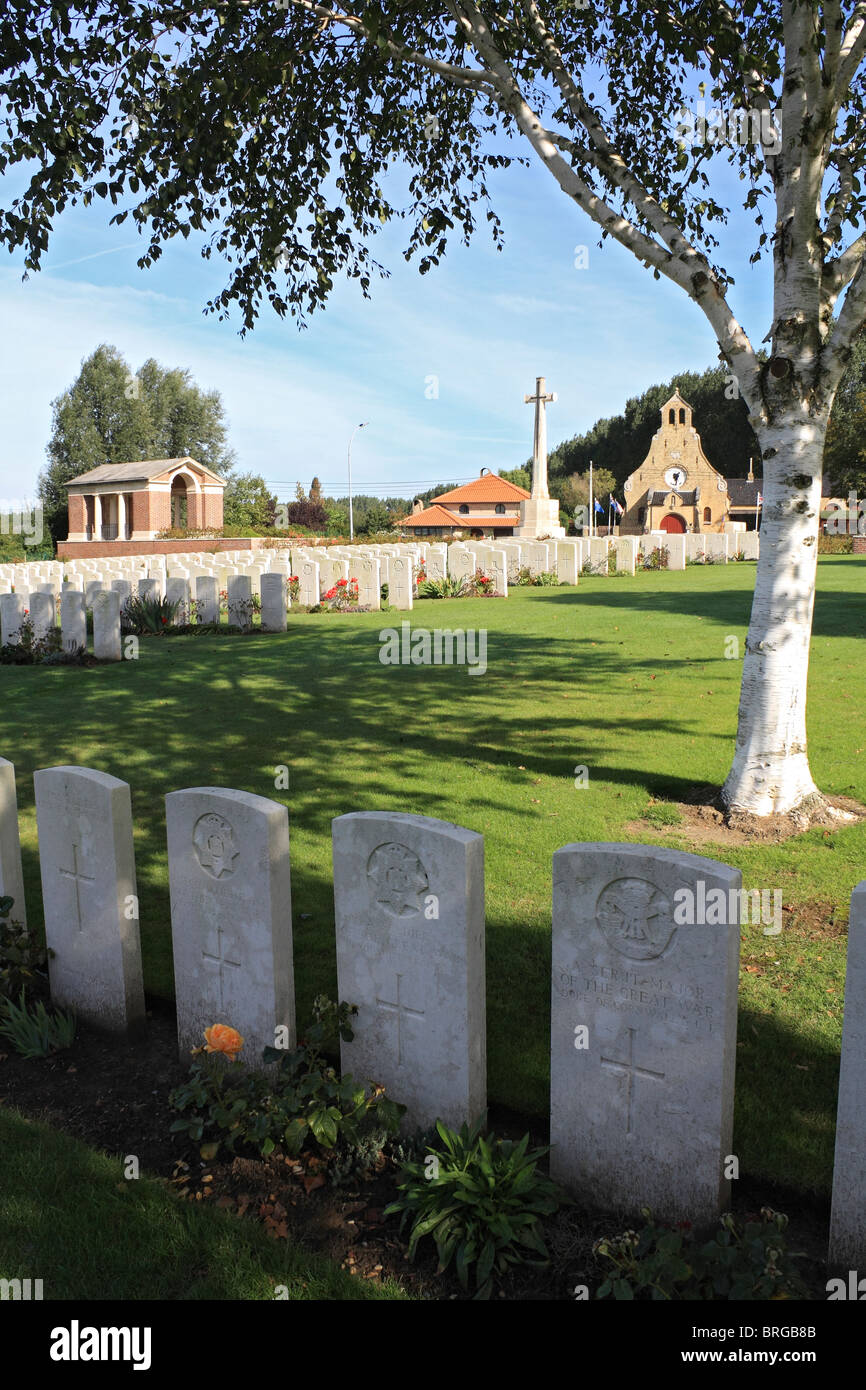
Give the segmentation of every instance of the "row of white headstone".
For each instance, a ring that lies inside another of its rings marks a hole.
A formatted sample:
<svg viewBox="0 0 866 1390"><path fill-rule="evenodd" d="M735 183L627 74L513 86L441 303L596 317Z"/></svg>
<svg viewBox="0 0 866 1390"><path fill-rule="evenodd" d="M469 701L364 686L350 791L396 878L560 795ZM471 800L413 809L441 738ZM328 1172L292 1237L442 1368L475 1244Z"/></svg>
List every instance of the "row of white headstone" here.
<svg viewBox="0 0 866 1390"><path fill-rule="evenodd" d="M736 1044L741 872L707 858L643 845L583 843L560 848L553 860L551 1075L551 1169L554 1177L595 1205L632 1211L648 1204L661 1219L711 1223L729 1199ZM342 815L332 823L338 997L358 1008L353 1041L342 1045L342 1068L407 1105L409 1126L473 1122L486 1107L484 838L459 826L416 815L378 812ZM202 786L166 796L169 879L180 1055L202 1044L204 1028L221 1021L241 1031L246 1062L255 1067L266 1044L295 1042L289 823L285 805L246 792ZM34 774L45 927L53 999L103 1028L135 1033L145 1025L130 787L112 776L80 767L54 767ZM866 881L852 895L830 1253L833 1262L866 1261ZM13 766L0 759L0 894L12 895L23 917L23 889ZM683 893L708 924L684 925Z"/></svg>
<svg viewBox="0 0 866 1390"><path fill-rule="evenodd" d="M640 562L653 552L666 549L668 569L683 569L688 560L724 563L740 554L749 561L758 559L759 533L687 535L654 532L644 536L602 537L530 541L505 537L490 541L469 540L445 545L420 540L412 544L311 547L296 543L288 548L261 551L191 552L169 555L85 558L74 560L0 564L0 597L17 594L35 622L43 624L49 620L50 606L44 595L53 598L55 615L65 591L85 593L85 606L92 609L94 593L107 588L124 596L139 592L186 594L210 609L213 580L217 594L228 591L231 579L249 577L252 594L264 602L268 576L297 577L300 587L298 602L313 607L339 580L357 579L361 606L379 608L381 587L387 584L392 607L411 608L421 574L432 580L471 578L479 568L490 576L496 592L507 596L508 586L524 568L533 578L543 572L555 574L563 584L577 584L582 571L608 574L610 557L615 557L616 571L634 574ZM203 597L196 595L201 580Z"/></svg>

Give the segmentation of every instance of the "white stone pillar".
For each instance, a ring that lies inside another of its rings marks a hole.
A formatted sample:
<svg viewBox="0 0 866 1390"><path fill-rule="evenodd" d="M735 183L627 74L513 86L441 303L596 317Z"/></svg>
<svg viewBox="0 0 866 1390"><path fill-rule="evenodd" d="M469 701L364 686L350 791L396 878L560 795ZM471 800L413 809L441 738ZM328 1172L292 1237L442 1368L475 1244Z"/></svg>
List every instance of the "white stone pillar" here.
<svg viewBox="0 0 866 1390"><path fill-rule="evenodd" d="M126 496L121 491L117 496L118 506L118 539L122 540L126 540L127 513Z"/></svg>
<svg viewBox="0 0 866 1390"><path fill-rule="evenodd" d="M94 497L94 540L102 540L103 514L102 495L97 493Z"/></svg>

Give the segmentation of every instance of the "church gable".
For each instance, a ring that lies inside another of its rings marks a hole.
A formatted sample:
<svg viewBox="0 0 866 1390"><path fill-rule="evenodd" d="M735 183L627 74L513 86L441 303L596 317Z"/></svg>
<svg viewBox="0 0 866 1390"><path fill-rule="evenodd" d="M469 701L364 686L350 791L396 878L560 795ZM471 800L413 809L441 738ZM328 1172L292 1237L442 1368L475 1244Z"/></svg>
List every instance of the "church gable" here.
<svg viewBox="0 0 866 1390"><path fill-rule="evenodd" d="M641 465L624 483L626 509L620 528L625 534L660 528L664 516L677 517L687 531L722 529L727 516L727 486L724 478L711 464L704 453L699 435L692 422L692 408L676 390L661 408L661 423L652 440L649 452Z"/></svg>

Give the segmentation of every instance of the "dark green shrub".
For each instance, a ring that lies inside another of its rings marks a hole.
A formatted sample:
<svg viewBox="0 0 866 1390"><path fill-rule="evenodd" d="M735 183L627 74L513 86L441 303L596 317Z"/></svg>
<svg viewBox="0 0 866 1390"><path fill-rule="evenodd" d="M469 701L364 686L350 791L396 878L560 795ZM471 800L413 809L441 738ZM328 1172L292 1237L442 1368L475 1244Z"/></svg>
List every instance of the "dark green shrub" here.
<svg viewBox="0 0 866 1390"><path fill-rule="evenodd" d="M77 1026L74 1012L65 1013L60 1010L49 1013L41 1000L34 1003L27 1001L26 992L22 987L17 1006L11 999L0 999L0 1036L6 1037L18 1053L26 1059L44 1058L69 1047L74 1041Z"/></svg>
<svg viewBox="0 0 866 1390"><path fill-rule="evenodd" d="M121 611L121 628L123 632L138 635L161 635L172 623L181 605L179 601L170 601L163 597L132 595L125 602Z"/></svg>
<svg viewBox="0 0 866 1390"><path fill-rule="evenodd" d="M482 1137L480 1124L470 1130L465 1124L457 1134L438 1121L436 1126L443 1148L430 1146L423 1162L406 1161L401 1166L405 1178L398 1185L403 1195L386 1209L386 1215L401 1213L401 1230L410 1223L409 1256L413 1259L420 1240L430 1234L436 1243L440 1273L453 1261L460 1283L467 1291L474 1271L477 1300L490 1297L495 1277L517 1264L545 1265L549 1258L542 1234L542 1219L555 1211L562 1199L553 1182L537 1170L538 1161L549 1149L528 1150L528 1134L517 1143Z"/></svg>
<svg viewBox="0 0 866 1390"><path fill-rule="evenodd" d="M314 1003L314 1021L301 1045L291 1051L268 1047L263 1052L264 1062L276 1064L270 1074L249 1070L225 1056L198 1049L188 1080L171 1092L168 1104L184 1114L170 1126L172 1132L185 1133L196 1143L204 1142L202 1156L213 1157L223 1145L233 1153L238 1144L248 1145L267 1158L279 1143L289 1154L296 1155L310 1142L329 1155L370 1149L372 1142L377 1154L388 1137L397 1133L405 1107L386 1098L382 1086L374 1086L370 1094L349 1075L339 1077L322 1053L325 1045L338 1036L351 1041L350 1017L357 1010L345 1004L336 1005L320 996Z"/></svg>
<svg viewBox="0 0 866 1390"><path fill-rule="evenodd" d="M47 988L47 963L50 952L13 917L14 899L0 896L0 998L12 999L19 996L22 990L26 992L44 992Z"/></svg>
<svg viewBox="0 0 866 1390"><path fill-rule="evenodd" d="M593 1252L612 1263L613 1270L596 1291L596 1298L669 1300L775 1300L808 1296L786 1248L787 1217L764 1207L758 1217L744 1219L725 1214L712 1240L698 1241L687 1222L674 1228L653 1222L649 1209L642 1210L647 1223L639 1231L629 1230L619 1236L597 1241Z"/></svg>

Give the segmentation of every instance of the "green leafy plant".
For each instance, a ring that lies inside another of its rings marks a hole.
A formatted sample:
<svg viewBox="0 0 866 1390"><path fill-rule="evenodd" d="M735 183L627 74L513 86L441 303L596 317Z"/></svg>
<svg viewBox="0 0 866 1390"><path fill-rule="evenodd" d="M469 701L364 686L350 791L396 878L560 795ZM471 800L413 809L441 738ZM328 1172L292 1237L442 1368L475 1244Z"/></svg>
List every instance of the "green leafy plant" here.
<svg viewBox="0 0 866 1390"><path fill-rule="evenodd" d="M18 640L0 646L0 664L17 665L51 664L58 653L63 656L61 633L59 629L51 629L43 637L37 637L34 625L26 609L23 621L14 635Z"/></svg>
<svg viewBox="0 0 866 1390"><path fill-rule="evenodd" d="M641 561L641 567L645 569L652 570L667 569L669 564L669 549L665 546L658 546L643 554Z"/></svg>
<svg viewBox="0 0 866 1390"><path fill-rule="evenodd" d="M418 597L436 599L461 597L464 593L464 581L454 576L447 575L437 580L423 580L418 587Z"/></svg>
<svg viewBox="0 0 866 1390"><path fill-rule="evenodd" d="M59 1011L49 1014L41 1000L34 1004L28 1003L25 991L22 987L17 1006L11 999L0 1000L0 1034L6 1037L20 1055L27 1059L42 1058L69 1047L74 1040L77 1025L74 1013L66 1013Z"/></svg>
<svg viewBox="0 0 866 1390"><path fill-rule="evenodd" d="M162 634L173 622L180 606L180 602L176 600L170 601L166 598L149 595L132 595L126 601L121 610L121 627L123 632L138 635L153 635Z"/></svg>
<svg viewBox="0 0 866 1390"><path fill-rule="evenodd" d="M721 1218L719 1228L708 1242L697 1241L687 1221L674 1228L655 1223L648 1208L641 1210L647 1224L639 1231L630 1230L614 1238L605 1238L596 1242L593 1252L611 1262L613 1270L596 1291L596 1297L628 1301L638 1298L657 1300L776 1300L808 1296L785 1245L788 1217L764 1207L759 1216L742 1219L728 1213Z"/></svg>
<svg viewBox="0 0 866 1390"><path fill-rule="evenodd" d="M528 566L521 566L513 575L509 576L509 583L518 586L556 587L560 585L561 581L555 573L546 571L533 574ZM584 563L584 572L589 572L587 568L589 561Z"/></svg>
<svg viewBox="0 0 866 1390"><path fill-rule="evenodd" d="M853 554L853 535L829 535L819 532L818 541L818 554Z"/></svg>
<svg viewBox="0 0 866 1390"><path fill-rule="evenodd" d="M377 1153L388 1136L396 1134L405 1108L386 1097L382 1086L373 1086L371 1094L349 1075L339 1077L322 1052L326 1044L338 1036L348 1041L353 1035L348 1020L358 1010L344 1003L337 1005L320 996L313 1002L314 1021L300 1046L292 1050L265 1047L263 1061L276 1064L271 1074L246 1069L215 1053L197 1053L188 1080L171 1092L168 1103L183 1114L171 1124L171 1132L186 1133L195 1143L203 1143L203 1156L213 1157L223 1145L233 1153L238 1144L247 1144L267 1158L280 1143L289 1154L296 1155L311 1141L330 1157L336 1150L370 1151L371 1136L379 1135Z"/></svg>
<svg viewBox="0 0 866 1390"><path fill-rule="evenodd" d="M439 1273L447 1269L453 1259L460 1284L468 1291L474 1269L477 1300L490 1297L495 1279L516 1264L545 1265L549 1260L541 1229L542 1219L554 1212L563 1200L553 1182L536 1168L548 1149L528 1150L528 1134L517 1143L482 1135L480 1124L456 1133L439 1121L435 1127L444 1147L429 1146L424 1162L407 1161L401 1165L404 1178L398 1185L403 1195L386 1209L386 1215L401 1213L401 1230L410 1223L409 1256L414 1259L419 1240L432 1235L439 1255Z"/></svg>
<svg viewBox="0 0 866 1390"><path fill-rule="evenodd" d="M475 596L493 596L495 592L495 583L492 577L488 576L482 568L476 568L473 576L471 576L467 582L469 594Z"/></svg>
<svg viewBox="0 0 866 1390"><path fill-rule="evenodd" d="M0 897L0 1000L13 998L36 987L43 989L47 983L46 967L50 952L28 933L21 923L11 918L14 901L10 896Z"/></svg>

